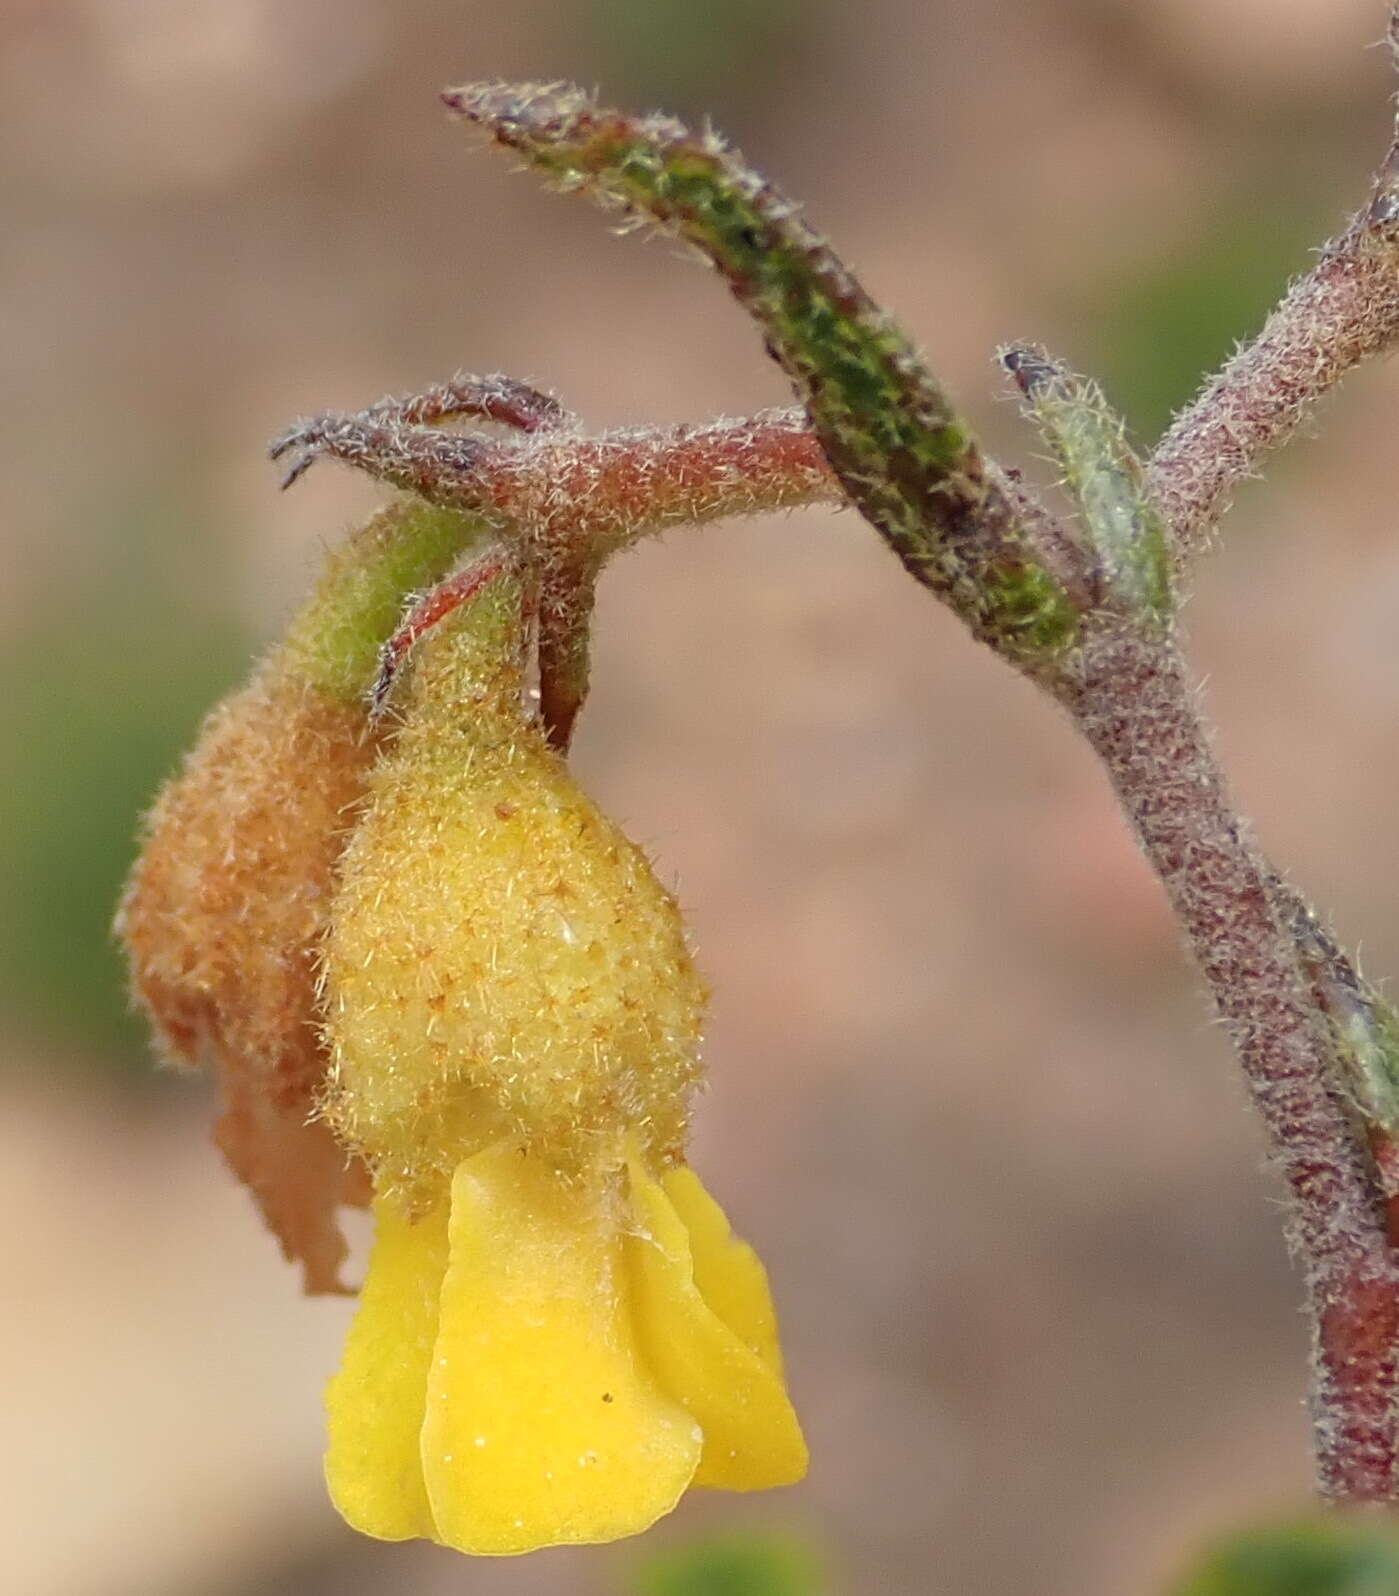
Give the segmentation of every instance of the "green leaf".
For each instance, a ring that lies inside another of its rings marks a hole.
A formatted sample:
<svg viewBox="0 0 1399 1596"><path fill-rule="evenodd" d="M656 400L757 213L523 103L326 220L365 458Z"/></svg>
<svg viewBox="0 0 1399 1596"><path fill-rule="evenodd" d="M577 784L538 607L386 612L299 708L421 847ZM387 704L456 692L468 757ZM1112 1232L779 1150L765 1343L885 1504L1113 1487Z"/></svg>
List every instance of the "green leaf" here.
<svg viewBox="0 0 1399 1596"><path fill-rule="evenodd" d="M1027 411L1052 449L1067 488L1079 508L1083 527L1098 559L1106 597L1117 600L1128 613L1165 630L1173 618L1169 535L1164 519L1146 490L1144 466L1129 443L1123 421L1111 410L1097 384L1073 372L1034 345L1015 345L1001 352L1002 362L1014 377L1025 398Z"/></svg>

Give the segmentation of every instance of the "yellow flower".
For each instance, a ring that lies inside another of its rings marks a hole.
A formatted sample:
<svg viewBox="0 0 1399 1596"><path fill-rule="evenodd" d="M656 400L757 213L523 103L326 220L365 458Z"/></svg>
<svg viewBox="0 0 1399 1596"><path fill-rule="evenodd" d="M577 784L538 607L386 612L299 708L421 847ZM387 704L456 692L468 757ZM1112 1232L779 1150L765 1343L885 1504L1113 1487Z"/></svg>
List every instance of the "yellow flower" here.
<svg viewBox="0 0 1399 1596"><path fill-rule="evenodd" d="M412 1222L390 1198L377 1202L378 1240L342 1370L330 1386L327 1476L336 1505L353 1527L388 1540L424 1536L472 1553L510 1554L550 1544L606 1541L639 1532L669 1511L691 1483L746 1490L791 1483L805 1473L805 1448L783 1385L774 1319L761 1266L750 1249L732 1238L722 1214L687 1167L655 1180L634 1160L610 1189L565 1182L514 1142L501 1142L461 1162L440 1204Z"/></svg>
<svg viewBox="0 0 1399 1596"><path fill-rule="evenodd" d="M670 1510L690 1483L748 1490L793 1482L805 1473L806 1449L786 1393L766 1275L682 1159L704 999L676 907L643 856L582 794L521 704L518 584L501 578L423 641L405 723L371 778L369 806L346 851L324 960L325 999L332 1068L323 1112L335 1131L375 1172L377 1237L358 1317L329 1397L328 1485L349 1523L380 1538L428 1537L469 1552L498 1554L633 1535Z"/></svg>

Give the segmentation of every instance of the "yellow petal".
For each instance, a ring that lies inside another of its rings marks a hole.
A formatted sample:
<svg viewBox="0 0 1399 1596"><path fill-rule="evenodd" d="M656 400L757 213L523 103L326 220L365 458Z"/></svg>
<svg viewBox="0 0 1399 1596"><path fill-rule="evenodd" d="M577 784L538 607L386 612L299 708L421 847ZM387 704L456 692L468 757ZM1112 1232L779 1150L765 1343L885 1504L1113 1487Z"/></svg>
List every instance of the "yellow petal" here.
<svg viewBox="0 0 1399 1596"><path fill-rule="evenodd" d="M765 1269L751 1245L734 1236L726 1215L689 1166L683 1164L664 1175L661 1185L688 1233L695 1286L712 1311L765 1361L780 1378L784 1370L775 1312Z"/></svg>
<svg viewBox="0 0 1399 1596"><path fill-rule="evenodd" d="M423 1469L439 1539L465 1552L510 1555L550 1544L603 1542L639 1532L673 1507L695 1472L701 1445L696 1421L663 1390L639 1356L626 1297L621 1237L605 1191L564 1182L507 1141L463 1161L452 1183L449 1262L422 1434Z"/></svg>
<svg viewBox="0 0 1399 1596"><path fill-rule="evenodd" d="M755 1299L754 1257L740 1245L726 1253L700 1183L680 1182L681 1200L699 1218L707 1291L702 1295L687 1227L668 1194L634 1158L630 1165L633 1212L642 1232L628 1237L627 1246L640 1337L647 1359L668 1391L697 1419L704 1433L703 1455L693 1483L742 1490L789 1484L805 1476L808 1452L778 1369L751 1342L745 1331L776 1336L769 1303L766 1307L767 1331ZM733 1307L744 1325L736 1331L715 1310L717 1306Z"/></svg>
<svg viewBox="0 0 1399 1596"><path fill-rule="evenodd" d="M422 1475L420 1445L427 1379L438 1325L438 1302L447 1261L447 1215L445 1202L412 1224L395 1205L381 1198L375 1204L376 1238L358 1312L349 1335L343 1365L326 1392L330 1433L325 1472L332 1500L348 1522L362 1532L388 1541L435 1534Z"/></svg>

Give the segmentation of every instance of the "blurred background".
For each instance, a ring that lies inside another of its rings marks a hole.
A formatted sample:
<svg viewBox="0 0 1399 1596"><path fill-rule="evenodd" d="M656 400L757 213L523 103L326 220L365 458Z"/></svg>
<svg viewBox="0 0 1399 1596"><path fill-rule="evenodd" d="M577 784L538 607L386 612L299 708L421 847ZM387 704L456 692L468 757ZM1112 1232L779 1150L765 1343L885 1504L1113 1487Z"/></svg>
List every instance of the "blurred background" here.
<svg viewBox="0 0 1399 1596"><path fill-rule="evenodd" d="M770 1497L694 1497L641 1543L494 1563L359 1540L336 1520L320 1485L321 1397L352 1307L305 1299L208 1141L208 1083L154 1072L106 932L140 812L200 721L297 604L323 551L379 501L372 486L328 465L283 499L263 446L291 418L473 370L503 369L554 388L595 426L737 413L785 399L783 381L718 283L670 245L615 239L591 206L546 195L447 122L435 91L475 77L577 78L625 105L709 115L790 192L918 338L998 453L1035 455L988 362L997 341L1033 334L1099 376L1146 442L1361 199L1390 130L1383 0L368 0L0 0L0 750L0 1246L4 1276L0 1558L25 1596L354 1596L384 1590L488 1596L1119 1596L1175 1590L1203 1537L1302 1504L1309 1481L1299 1291L1234 1065L1098 771L1055 714L912 585L855 516L816 512L675 535L622 561L604 582L595 683L575 759L585 781L679 883L716 996L695 1161L771 1268L814 1465L805 1485ZM1194 650L1236 789L1266 842L1380 976L1399 968L1394 791L1399 775L1399 552L1394 435L1399 373L1378 366L1353 377L1320 425L1243 494L1189 611Z"/></svg>

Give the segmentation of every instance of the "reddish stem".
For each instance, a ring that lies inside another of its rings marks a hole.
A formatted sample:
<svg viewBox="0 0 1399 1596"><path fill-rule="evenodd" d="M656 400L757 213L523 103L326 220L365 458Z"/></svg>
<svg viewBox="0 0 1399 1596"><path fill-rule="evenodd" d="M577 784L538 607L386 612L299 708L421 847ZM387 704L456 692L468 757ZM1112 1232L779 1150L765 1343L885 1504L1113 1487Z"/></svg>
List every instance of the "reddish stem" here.
<svg viewBox="0 0 1399 1596"><path fill-rule="evenodd" d="M555 560L544 570L539 586L538 625L538 662L541 717L550 745L561 754L568 753L574 725L586 697L589 683L591 625L598 568L597 562L585 559L573 561Z"/></svg>
<svg viewBox="0 0 1399 1596"><path fill-rule="evenodd" d="M527 439L494 441L406 424L396 415L388 420L372 410L353 415L327 415L300 428L277 446L278 451L295 446L341 460L443 508L488 515L497 521L503 537L537 543L544 558L559 548L600 559L648 533L681 524L842 498L820 446L798 410L767 411L743 420L621 431L592 438L551 431Z"/></svg>
<svg viewBox="0 0 1399 1596"><path fill-rule="evenodd" d="M1098 618L1086 630L1082 677L1064 689L1065 702L1100 758L1166 890L1234 1043L1292 1201L1291 1235L1306 1264L1317 1364L1312 1396L1320 1488L1339 1501L1392 1500L1396 1457L1395 1334L1399 1324L1399 1271L1385 1231L1386 1210L1364 1136L1339 1093L1330 1034L1300 966L1295 935L1282 916L1273 873L1234 813L1174 645Z"/></svg>
<svg viewBox="0 0 1399 1596"><path fill-rule="evenodd" d="M1359 1266L1335 1282L1333 1296L1321 1303L1317 1333L1318 1389L1312 1397L1320 1436L1319 1458L1321 1490L1330 1499L1346 1502L1393 1502L1395 1494L1396 1440L1396 1347L1399 1343L1399 1285L1391 1269L1376 1275Z"/></svg>
<svg viewBox="0 0 1399 1596"><path fill-rule="evenodd" d="M1390 150L1374 182L1371 197L1340 238L1326 248L1314 269L1296 281L1268 318L1257 338L1240 348L1172 424L1156 448L1149 467L1148 486L1174 530L1178 565L1184 569L1207 542L1241 480L1255 474L1264 456L1286 442L1351 368L1399 341L1399 145Z"/></svg>
<svg viewBox="0 0 1399 1596"><path fill-rule="evenodd" d="M1399 1249L1399 1147L1387 1130L1372 1125L1369 1130L1369 1143L1385 1208L1386 1231L1391 1247Z"/></svg>
<svg viewBox="0 0 1399 1596"><path fill-rule="evenodd" d="M507 562L504 550L496 548L485 552L466 567L438 584L412 606L398 628L381 648L379 670L370 694L371 714L376 716L382 711L407 655L423 635L478 593L485 584L501 574Z"/></svg>
<svg viewBox="0 0 1399 1596"><path fill-rule="evenodd" d="M525 485L520 509L537 517L543 541L572 545L601 557L647 533L682 524L702 523L727 515L792 508L815 502L844 500L821 448L800 410L764 411L741 421L617 432L592 439L542 441L537 447L531 481Z"/></svg>

